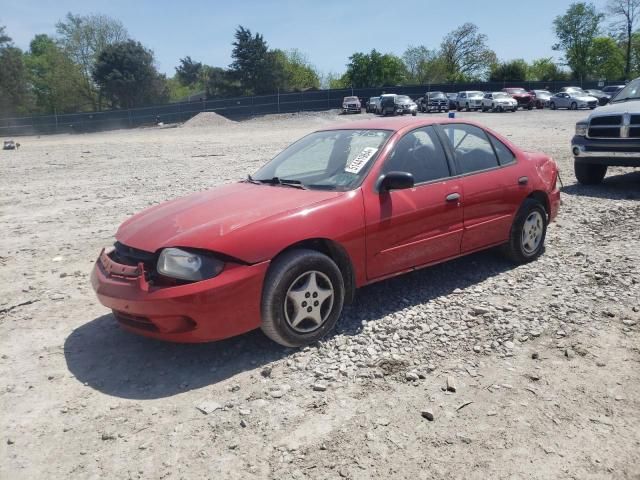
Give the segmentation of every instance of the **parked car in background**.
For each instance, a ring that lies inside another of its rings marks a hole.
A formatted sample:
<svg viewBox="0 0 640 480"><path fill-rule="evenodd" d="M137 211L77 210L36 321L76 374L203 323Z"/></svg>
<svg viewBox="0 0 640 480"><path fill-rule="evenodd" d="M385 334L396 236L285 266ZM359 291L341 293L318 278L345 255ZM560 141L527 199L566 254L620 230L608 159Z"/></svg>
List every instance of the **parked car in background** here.
<svg viewBox="0 0 640 480"><path fill-rule="evenodd" d="M343 102L342 109L343 113L361 113L362 109L361 103L360 99L356 96L347 96L349 97L344 97Z"/></svg>
<svg viewBox="0 0 640 480"><path fill-rule="evenodd" d="M547 90L532 90L529 92L532 97L534 105L537 109L542 109L548 106L550 98L553 94Z"/></svg>
<svg viewBox="0 0 640 480"><path fill-rule="evenodd" d="M3 150L15 150L16 148L16 143L12 140L4 140L3 145Z"/></svg>
<svg viewBox="0 0 640 480"><path fill-rule="evenodd" d="M378 112L379 114L384 116L389 115L396 115L397 111L396 98L399 95L395 94L384 94L380 96L380 106Z"/></svg>
<svg viewBox="0 0 640 480"><path fill-rule="evenodd" d="M598 101L599 105L605 105L610 102L611 97L612 96L608 94L601 90L595 89L588 89L584 92L591 96L595 97Z"/></svg>
<svg viewBox="0 0 640 480"><path fill-rule="evenodd" d="M563 92L563 93L576 92L580 92L584 93L584 91L581 87L573 86L568 86L566 87L562 87L558 93Z"/></svg>
<svg viewBox="0 0 640 480"><path fill-rule="evenodd" d="M489 92L484 95L482 110L484 112L491 110L500 112L507 111L515 112L517 109L517 101L505 92Z"/></svg>
<svg viewBox="0 0 640 480"><path fill-rule="evenodd" d="M571 91L567 92L560 92L552 96L549 101L549 107L553 110L560 108L565 108L573 110L584 108L595 109L598 105L598 100L594 97L588 95L581 91Z"/></svg>
<svg viewBox="0 0 640 480"><path fill-rule="evenodd" d="M366 104L366 112L369 113L375 113L379 110L379 105L380 97L370 97Z"/></svg>
<svg viewBox="0 0 640 480"><path fill-rule="evenodd" d="M449 110L455 110L457 107L457 98L458 94L456 93L447 93L445 94L448 100L449 104Z"/></svg>
<svg viewBox="0 0 640 480"><path fill-rule="evenodd" d="M572 153L574 157L574 169L576 178L580 183L589 185L600 183L604 178L609 166L633 167L640 168L640 77L632 81L615 95L607 105L599 108L590 114L588 118L577 122L575 133L571 143Z"/></svg>
<svg viewBox="0 0 640 480"><path fill-rule="evenodd" d="M484 94L480 91L462 91L458 93L456 102L457 104L456 108L459 111L466 108L466 111L477 110L481 110L482 108Z"/></svg>
<svg viewBox="0 0 640 480"><path fill-rule="evenodd" d="M435 91L433 92L428 92L417 102L419 111L428 113L433 112L449 112L449 101L443 92L439 91Z"/></svg>
<svg viewBox="0 0 640 480"><path fill-rule="evenodd" d="M614 85L610 86L602 87L602 91L607 94L609 94L612 98L621 90L626 86L624 85Z"/></svg>
<svg viewBox="0 0 640 480"><path fill-rule="evenodd" d="M395 99L396 107L396 113L401 115L405 114L417 115L418 107L416 103L408 96L404 95L397 95Z"/></svg>
<svg viewBox="0 0 640 480"><path fill-rule="evenodd" d="M510 87L504 88L501 91L507 93L517 101L518 107L522 107L524 109L532 110L534 106L533 97L523 88Z"/></svg>
<svg viewBox="0 0 640 480"><path fill-rule="evenodd" d="M128 331L156 339L177 342L203 342L223 339L259 328L278 344L296 347L316 342L331 332L339 320L345 304L352 302L357 288L407 272L499 245L516 265L532 261L543 254L548 223L556 218L560 205L557 164L545 153L526 152L502 136L475 123L438 117L416 119L378 119L336 124L302 137L245 180L221 186L153 206L127 219L115 233L115 245L101 251L91 272L91 283L101 303L112 310L116 321Z"/></svg>

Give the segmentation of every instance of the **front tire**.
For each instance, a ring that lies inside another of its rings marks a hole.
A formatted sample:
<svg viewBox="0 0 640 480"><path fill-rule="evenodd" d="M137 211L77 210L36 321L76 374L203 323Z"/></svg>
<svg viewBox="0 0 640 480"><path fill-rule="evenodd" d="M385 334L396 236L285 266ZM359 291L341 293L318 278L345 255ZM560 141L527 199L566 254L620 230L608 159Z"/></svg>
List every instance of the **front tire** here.
<svg viewBox="0 0 640 480"><path fill-rule="evenodd" d="M580 184L587 185L596 185L601 183L605 176L607 171L607 166L605 165L583 163L574 161L574 171L576 178Z"/></svg>
<svg viewBox="0 0 640 480"><path fill-rule="evenodd" d="M504 247L506 256L516 263L521 264L529 262L534 260L541 255L544 249L544 244L548 221L547 213L541 203L531 198L527 198L522 204L513 222L508 243Z"/></svg>
<svg viewBox="0 0 640 480"><path fill-rule="evenodd" d="M557 108L555 103L553 102L551 102L550 105L550 109L552 110L556 110L556 108Z"/></svg>
<svg viewBox="0 0 640 480"><path fill-rule="evenodd" d="M318 341L332 330L341 314L345 295L344 280L338 267L329 257L317 251L304 249L297 249L285 253L274 261L267 274L264 285L261 304L262 318L261 328L265 335L277 343L290 347L297 347Z"/></svg>
<svg viewBox="0 0 640 480"><path fill-rule="evenodd" d="M572 110L576 110L578 109L577 104L576 102L572 102L570 105L570 109Z"/></svg>

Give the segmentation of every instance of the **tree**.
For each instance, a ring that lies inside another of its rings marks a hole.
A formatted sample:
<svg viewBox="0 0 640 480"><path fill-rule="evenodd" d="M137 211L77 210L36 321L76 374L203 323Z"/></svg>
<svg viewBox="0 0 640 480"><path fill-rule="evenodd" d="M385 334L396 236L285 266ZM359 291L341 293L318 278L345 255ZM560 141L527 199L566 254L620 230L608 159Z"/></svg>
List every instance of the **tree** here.
<svg viewBox="0 0 640 480"><path fill-rule="evenodd" d="M554 81L566 80L566 74L558 66L551 57L535 59L529 67L528 71L529 73L528 80L549 82Z"/></svg>
<svg viewBox="0 0 640 480"><path fill-rule="evenodd" d="M5 32L5 27L0 25L0 113L9 115L22 113L26 113L30 110L32 99L29 92L27 73L24 63L23 54L21 50L13 46L12 39Z"/></svg>
<svg viewBox="0 0 640 480"><path fill-rule="evenodd" d="M93 70L99 54L107 47L116 43L123 42L129 38L128 32L120 21L104 15L94 15L82 16L68 13L65 19L56 24L56 29L59 36L61 45L73 61L80 66L83 80L79 90L86 100L92 103L94 109L101 108L100 99L95 85L92 79Z"/></svg>
<svg viewBox="0 0 640 480"><path fill-rule="evenodd" d="M618 32L620 40L624 43L625 47L624 62L625 62L624 73L626 79L630 79L631 67L631 57L633 30L637 23L640 12L640 0L609 0L607 7L608 13L613 16L613 22L610 24L614 31Z"/></svg>
<svg viewBox="0 0 640 480"><path fill-rule="evenodd" d="M233 61L230 66L231 71L235 77L240 83L246 94L257 94L261 93L272 92L274 84L273 73L270 68L273 64L273 58L268 55L268 46L261 34L257 33L254 36L249 29L239 26L236 30L233 45L232 55Z"/></svg>
<svg viewBox="0 0 640 480"><path fill-rule="evenodd" d="M187 86L191 86L202 79L201 78L202 70L203 66L201 62L194 62L189 55L184 58L180 59L180 65L175 68L176 72L176 76L182 85Z"/></svg>
<svg viewBox="0 0 640 480"><path fill-rule="evenodd" d="M8 45L11 44L12 40L5 32L5 26L0 26L0 47L1 49L4 45Z"/></svg>
<svg viewBox="0 0 640 480"><path fill-rule="evenodd" d="M527 63L522 59L518 59L510 61L498 63L494 64L491 69L489 81L502 81L523 82L527 80L529 67Z"/></svg>
<svg viewBox="0 0 640 480"><path fill-rule="evenodd" d="M203 75L206 93L207 98L216 98L228 96L238 96L243 94L243 88L233 73L229 71L219 67L203 66Z"/></svg>
<svg viewBox="0 0 640 480"><path fill-rule="evenodd" d="M359 52L355 53L349 57L350 62L347 65L347 70L344 76L348 86L359 87L371 87L402 84L406 80L407 76L406 68L402 60L398 57L392 54L382 54L374 49L368 54Z"/></svg>
<svg viewBox="0 0 640 480"><path fill-rule="evenodd" d="M30 49L25 58L25 63L28 70L31 85L37 105L42 113L59 113L79 111L85 107L77 90L82 81L82 73L79 66L72 61L51 37L41 34L35 36L30 45Z"/></svg>
<svg viewBox="0 0 640 480"><path fill-rule="evenodd" d="M593 41L590 53L590 71L597 79L616 80L622 79L625 74L625 59L623 51L619 47L613 38L609 37L598 37Z"/></svg>
<svg viewBox="0 0 640 480"><path fill-rule="evenodd" d="M496 54L487 46L487 36L479 33L477 25L471 23L465 23L447 35L442 42L440 51L447 73L447 80L452 82L486 78L492 64L496 63Z"/></svg>
<svg viewBox="0 0 640 480"><path fill-rule="evenodd" d="M168 94L165 77L158 73L154 65L153 53L138 42L131 40L107 46L99 55L92 73L93 80L99 85L103 93L110 99L112 106L123 108L130 108L147 104L161 102L167 100Z"/></svg>
<svg viewBox="0 0 640 480"><path fill-rule="evenodd" d="M32 100L28 86L27 72L24 64L23 53L19 48L9 45L0 48L0 83L0 111L4 114L22 114L27 113L31 110ZM8 40L5 44L9 44Z"/></svg>
<svg viewBox="0 0 640 480"><path fill-rule="evenodd" d="M596 12L595 5L587 3L580 2L571 4L566 13L555 18L553 22L555 33L558 38L558 43L553 46L554 50L560 50L564 51L566 64L571 68L574 78L581 80L589 75L590 57L594 40L597 36L603 15Z"/></svg>
<svg viewBox="0 0 640 480"><path fill-rule="evenodd" d="M402 59L406 67L408 80L413 83L419 84L423 83L420 77L422 72L421 65L431 60L434 55L434 53L426 47L421 45L422 46L409 46L402 55Z"/></svg>
<svg viewBox="0 0 640 480"><path fill-rule="evenodd" d="M319 88L320 84L319 76L314 67L308 61L306 56L298 50L294 49L286 51L276 49L269 51L272 73L276 88L285 91L299 91L311 88Z"/></svg>

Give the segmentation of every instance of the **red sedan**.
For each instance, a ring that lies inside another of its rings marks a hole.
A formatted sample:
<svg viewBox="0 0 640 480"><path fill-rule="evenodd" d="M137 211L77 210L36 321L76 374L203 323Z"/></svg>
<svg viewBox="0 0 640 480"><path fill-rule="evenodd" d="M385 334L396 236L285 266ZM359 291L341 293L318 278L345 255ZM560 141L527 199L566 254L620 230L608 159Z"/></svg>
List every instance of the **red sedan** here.
<svg viewBox="0 0 640 480"><path fill-rule="evenodd" d="M317 131L294 143L245 180L154 206L128 219L117 231L115 247L102 251L92 272L92 283L101 303L113 310L115 318L126 329L149 337L180 342L201 342L227 338L259 327L273 340L286 346L298 346L316 341L328 333L338 321L344 304L352 299L358 287L501 244L509 257L518 263L528 262L542 254L547 225L557 216L560 202L557 164L546 154L523 151L500 135L474 123L456 119L395 118L361 121Z"/></svg>

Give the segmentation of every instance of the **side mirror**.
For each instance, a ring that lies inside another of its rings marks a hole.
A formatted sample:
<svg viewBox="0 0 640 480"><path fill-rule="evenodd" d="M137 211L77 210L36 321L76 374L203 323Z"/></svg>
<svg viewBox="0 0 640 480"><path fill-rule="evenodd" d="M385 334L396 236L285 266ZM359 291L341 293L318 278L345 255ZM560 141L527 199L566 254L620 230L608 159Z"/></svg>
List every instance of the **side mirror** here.
<svg viewBox="0 0 640 480"><path fill-rule="evenodd" d="M393 190L399 190L413 188L415 184L413 174L406 172L393 171L385 174L380 178L378 183L380 192L387 192Z"/></svg>

